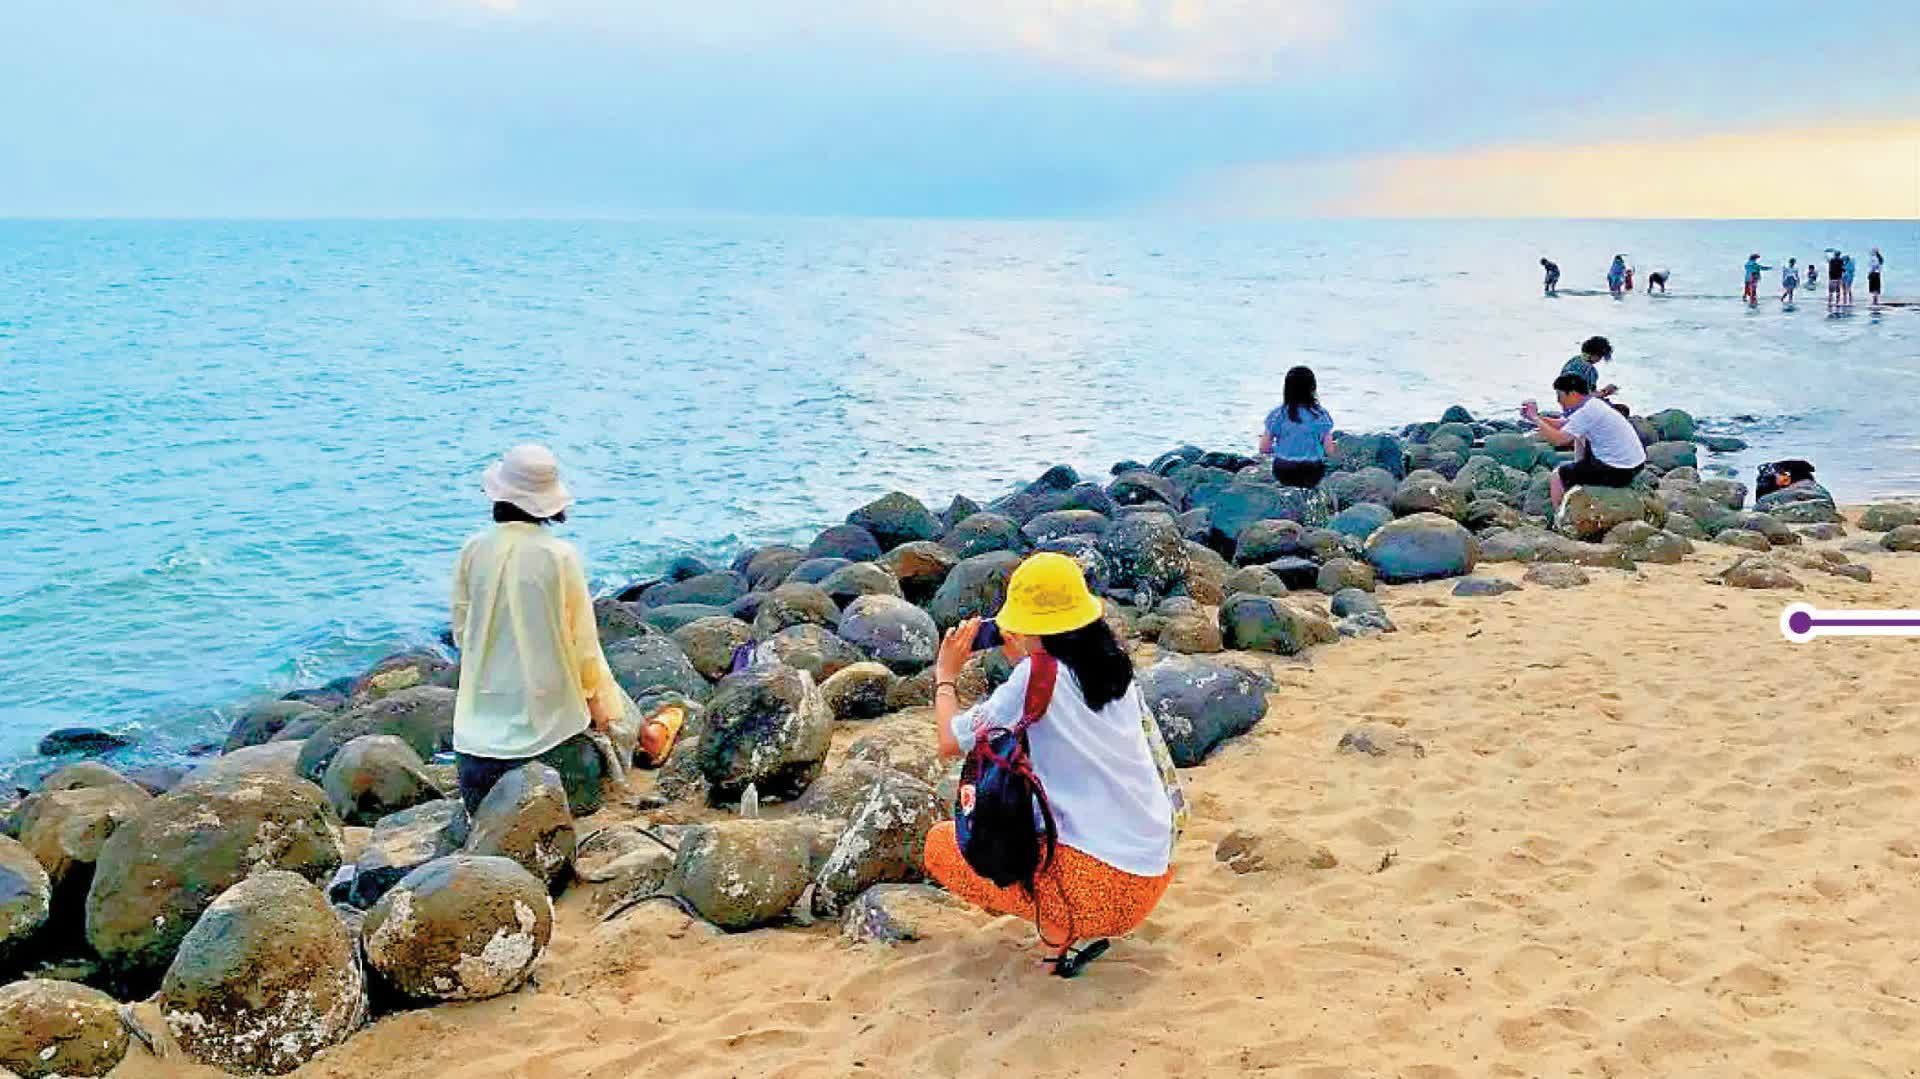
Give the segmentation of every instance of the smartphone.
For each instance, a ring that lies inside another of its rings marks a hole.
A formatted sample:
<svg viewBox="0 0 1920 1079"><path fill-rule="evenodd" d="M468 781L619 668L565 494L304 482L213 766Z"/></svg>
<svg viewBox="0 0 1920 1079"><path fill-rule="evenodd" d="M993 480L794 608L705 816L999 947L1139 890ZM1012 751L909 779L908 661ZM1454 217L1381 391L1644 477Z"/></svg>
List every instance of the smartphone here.
<svg viewBox="0 0 1920 1079"><path fill-rule="evenodd" d="M1004 640L995 622L991 619L984 619L978 626L975 637L972 643L972 651L982 651L997 648L1003 644Z"/></svg>

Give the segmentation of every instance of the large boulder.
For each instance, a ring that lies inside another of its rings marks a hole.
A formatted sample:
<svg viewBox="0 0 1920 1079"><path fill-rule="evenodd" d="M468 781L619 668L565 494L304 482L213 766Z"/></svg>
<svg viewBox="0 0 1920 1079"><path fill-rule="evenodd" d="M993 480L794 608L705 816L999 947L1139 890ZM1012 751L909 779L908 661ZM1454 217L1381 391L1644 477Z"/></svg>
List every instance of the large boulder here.
<svg viewBox="0 0 1920 1079"><path fill-rule="evenodd" d="M1172 509L1177 507L1180 501L1178 490L1172 483L1163 477L1147 470L1130 470L1119 473L1109 484L1106 490L1117 506L1160 504Z"/></svg>
<svg viewBox="0 0 1920 1079"><path fill-rule="evenodd" d="M1176 520L1170 514L1142 511L1124 514L1101 539L1100 550L1109 565L1109 586L1145 595L1164 596L1186 578L1190 562L1186 541Z"/></svg>
<svg viewBox="0 0 1920 1079"><path fill-rule="evenodd" d="M1329 560L1319 568L1316 578L1317 590L1330 595L1351 588L1372 592L1376 585L1376 575L1372 568L1364 562L1342 557Z"/></svg>
<svg viewBox="0 0 1920 1079"><path fill-rule="evenodd" d="M1230 596L1220 608L1219 617L1223 643L1227 649L1271 652L1283 655L1297 654L1314 644L1333 643L1339 635L1324 618L1306 613L1275 598L1243 594Z"/></svg>
<svg viewBox="0 0 1920 1079"><path fill-rule="evenodd" d="M1017 552L1025 549L1026 543L1019 524L1009 517L996 513L983 512L974 514L954 525L939 542L962 560L980 555L1004 551Z"/></svg>
<svg viewBox="0 0 1920 1079"><path fill-rule="evenodd" d="M883 555L879 564L893 575L904 598L915 604L923 604L930 600L960 559L953 551L937 543L914 541L893 548Z"/></svg>
<svg viewBox="0 0 1920 1079"><path fill-rule="evenodd" d="M152 798L146 792L128 784L39 792L26 799L15 813L19 840L45 870L53 890L53 910L80 916L100 850L115 831L144 812Z"/></svg>
<svg viewBox="0 0 1920 1079"><path fill-rule="evenodd" d="M1750 589L1760 589L1803 590L1804 586L1781 565L1767 558L1758 556L1744 556L1718 574L1721 580L1729 586Z"/></svg>
<svg viewBox="0 0 1920 1079"><path fill-rule="evenodd" d="M846 520L847 524L863 528L873 536L883 551L889 551L905 543L936 540L942 533L942 524L919 500L901 492L893 491L849 514Z"/></svg>
<svg viewBox="0 0 1920 1079"><path fill-rule="evenodd" d="M1348 506L1335 514L1328 523L1328 529L1364 542L1376 531L1394 519L1394 512L1383 502L1372 501Z"/></svg>
<svg viewBox="0 0 1920 1079"><path fill-rule="evenodd" d="M707 573L675 582L665 582L651 586L641 593L641 601L648 609L683 604L694 604L723 607L744 596L748 590L748 583L742 575L729 571Z"/></svg>
<svg viewBox="0 0 1920 1079"><path fill-rule="evenodd" d="M60 767L43 778L34 790L42 792L109 786L125 786L138 788L138 784L107 765L98 761L82 760Z"/></svg>
<svg viewBox="0 0 1920 1079"><path fill-rule="evenodd" d="M1725 479L1711 479L1698 482L1694 492L1703 497L1709 499L1732 511L1744 510L1748 490L1747 485L1737 480Z"/></svg>
<svg viewBox="0 0 1920 1079"><path fill-rule="evenodd" d="M1667 441L1690 441L1696 436L1696 424L1694 418L1684 411L1676 409L1667 409L1650 414L1646 419L1660 440Z"/></svg>
<svg viewBox="0 0 1920 1079"><path fill-rule="evenodd" d="M1345 508L1366 504L1389 505L1400 484L1392 472L1376 467L1368 467L1352 472L1331 472L1322 482L1320 490L1326 494L1334 506Z"/></svg>
<svg viewBox="0 0 1920 1079"><path fill-rule="evenodd" d="M335 811L347 825L369 826L391 813L444 797L426 772L424 762L403 739L390 735L370 735L353 740L343 747L329 765L322 784Z"/></svg>
<svg viewBox="0 0 1920 1079"><path fill-rule="evenodd" d="M1422 470L1411 473L1399 485L1390 506L1395 514L1402 517L1420 513L1435 513L1457 520L1464 518L1468 503L1467 492L1436 472Z"/></svg>
<svg viewBox="0 0 1920 1079"><path fill-rule="evenodd" d="M1331 471L1352 471L1370 467L1377 467L1393 475L1396 479L1405 477L1408 471L1405 448L1398 437L1382 433L1362 436L1339 434L1335 436L1334 451L1328 462Z"/></svg>
<svg viewBox="0 0 1920 1079"><path fill-rule="evenodd" d="M864 891L848 907L842 919L842 940L847 943L891 945L936 936L946 929L963 929L975 916L965 903L942 889L926 884L880 884Z"/></svg>
<svg viewBox="0 0 1920 1079"><path fill-rule="evenodd" d="M401 879L368 914L361 934L367 963L380 982L407 998L420 1001L482 1000L512 992L524 984L552 938L552 905L540 881L511 859L467 854L448 856L424 864Z"/></svg>
<svg viewBox="0 0 1920 1079"><path fill-rule="evenodd" d="M756 662L766 661L805 671L818 683L847 667L860 662L865 658L860 650L822 626L807 624L791 626L780 631L764 642L756 652Z"/></svg>
<svg viewBox="0 0 1920 1079"><path fill-rule="evenodd" d="M672 639L698 674L713 682L731 672L734 652L739 646L752 643L753 635L751 626L741 620L725 616L700 618L673 631Z"/></svg>
<svg viewBox="0 0 1920 1079"><path fill-rule="evenodd" d="M1141 686L1176 765L1188 767L1201 763L1223 740L1248 732L1266 713L1270 682L1244 667L1190 656L1169 656L1139 672Z"/></svg>
<svg viewBox="0 0 1920 1079"><path fill-rule="evenodd" d="M1189 497L1193 507L1207 509L1211 515L1214 528L1225 535L1238 536L1256 521L1282 519L1303 522L1309 519L1313 505L1311 493L1299 488L1283 487L1267 479L1237 475L1226 483L1200 488Z"/></svg>
<svg viewBox="0 0 1920 1079"><path fill-rule="evenodd" d="M904 675L913 674L933 664L941 635L932 616L902 599L889 596L866 596L855 600L844 610L839 626L839 636L869 657Z"/></svg>
<svg viewBox="0 0 1920 1079"><path fill-rule="evenodd" d="M809 624L833 628L839 620L839 607L823 589L813 584L788 582L779 586L761 603L753 623L756 636L763 640L791 626Z"/></svg>
<svg viewBox="0 0 1920 1079"><path fill-rule="evenodd" d="M1225 579L1223 585L1227 598L1239 594L1247 594L1274 597L1286 595L1290 590L1274 571L1264 566L1248 566L1236 570Z"/></svg>
<svg viewBox="0 0 1920 1079"><path fill-rule="evenodd" d="M891 768L869 787L864 798L853 810L846 825L816 874L816 906L831 911L873 884L887 882L918 881L927 832L944 816L943 802L933 786Z"/></svg>
<svg viewBox="0 0 1920 1079"><path fill-rule="evenodd" d="M1896 552L1911 552L1920 551L1920 524L1897 526L1887 531L1881 538L1880 546L1886 550Z"/></svg>
<svg viewBox="0 0 1920 1079"><path fill-rule="evenodd" d="M704 699L710 690L710 685L671 636L649 635L624 640L604 649L605 658L617 684L630 697L639 703L667 693L679 693L696 700Z"/></svg>
<svg viewBox="0 0 1920 1079"><path fill-rule="evenodd" d="M307 739L288 741L274 741L263 745L246 747L211 759L195 766L184 778L189 781L200 782L227 780L251 774L268 774L301 779L299 766L301 755L306 752ZM341 743L334 742L331 747L336 750Z"/></svg>
<svg viewBox="0 0 1920 1079"><path fill-rule="evenodd" d="M305 721L323 724L332 718L330 714L304 701L273 700L257 704L247 709L235 722L221 751L228 752L269 742L290 724Z"/></svg>
<svg viewBox="0 0 1920 1079"><path fill-rule="evenodd" d="M363 850L359 853L344 898L350 905L363 910L371 907L408 873L427 863L462 850L472 826L463 803L456 797L425 803L386 817L374 826Z"/></svg>
<svg viewBox="0 0 1920 1079"><path fill-rule="evenodd" d="M361 706L326 724L306 739L296 764L300 777L317 784L321 781L335 754L347 743L362 736L376 734L393 735L402 738L424 760L443 750L451 749L456 691L439 686L416 686L394 692L373 703Z"/></svg>
<svg viewBox="0 0 1920 1079"><path fill-rule="evenodd" d="M309 782L272 774L253 774L215 781L191 781L154 800L139 816L121 825L102 845L86 904L87 938L110 974L129 986L147 986L166 969L183 937L217 896L251 873L264 869L286 869L314 882L326 881L340 865L343 857L343 834L323 790Z"/></svg>
<svg viewBox="0 0 1920 1079"><path fill-rule="evenodd" d="M1810 480L1806 480L1762 496L1755 501L1755 509L1788 524L1834 523L1843 521L1832 496L1824 487Z"/></svg>
<svg viewBox="0 0 1920 1079"><path fill-rule="evenodd" d="M1291 520L1264 520L1255 522L1240 532L1236 538L1234 553L1234 562L1242 566L1267 563L1279 558L1300 555L1305 549L1303 542L1305 529L1299 522Z"/></svg>
<svg viewBox="0 0 1920 1079"><path fill-rule="evenodd" d="M839 670L821 683L820 690L827 707L836 720L874 719L890 711L889 696L895 675L884 665L874 662L858 662Z"/></svg>
<svg viewBox="0 0 1920 1079"><path fill-rule="evenodd" d="M1471 572L1478 558L1478 547L1472 534L1456 521L1438 514L1420 513L1395 520L1374 532L1366 542L1366 558L1383 582L1395 583L1464 575Z"/></svg>
<svg viewBox="0 0 1920 1079"><path fill-rule="evenodd" d="M470 855L503 857L512 860L556 892L566 883L578 838L560 773L544 764L534 761L504 774L475 809L464 851Z"/></svg>
<svg viewBox="0 0 1920 1079"><path fill-rule="evenodd" d="M1488 562L1553 562L1632 570L1633 564L1624 548L1613 544L1588 543L1532 526L1492 531L1480 539L1480 560Z"/></svg>
<svg viewBox="0 0 1920 1079"><path fill-rule="evenodd" d="M953 569L932 600L928 609L938 627L944 631L971 616L993 617L1004 602L1008 579L1021 562L1020 556L1008 551L996 551L964 559Z"/></svg>
<svg viewBox="0 0 1920 1079"><path fill-rule="evenodd" d="M424 686L445 688L452 686L457 675L457 668L452 661L432 649L414 648L387 656L350 684L349 695L354 703L361 704L382 699L402 691Z"/></svg>
<svg viewBox="0 0 1920 1079"><path fill-rule="evenodd" d="M647 626L669 636L686 625L704 618L728 616L728 608L701 604L672 604L660 607L646 609L643 620Z"/></svg>
<svg viewBox="0 0 1920 1079"><path fill-rule="evenodd" d="M1630 521L1618 525L1607 534L1605 542L1625 549L1628 558L1635 563L1677 564L1693 551L1693 545L1685 537L1661 530L1644 521Z"/></svg>
<svg viewBox="0 0 1920 1079"><path fill-rule="evenodd" d="M1497 433L1487 437L1479 454L1489 457L1501 465L1523 472L1530 472L1537 464L1546 463L1551 451L1547 445L1538 439L1525 435L1510 433Z"/></svg>
<svg viewBox="0 0 1920 1079"><path fill-rule="evenodd" d="M290 871L269 871L248 877L219 895L185 936L162 981L157 1005L174 1039L195 1061L230 1071L280 1075L304 1064L317 1052L342 1041L365 1020L367 1007L364 978L351 934L313 883Z"/></svg>
<svg viewBox="0 0 1920 1079"><path fill-rule="evenodd" d="M1081 534L1099 536L1110 530L1114 522L1106 515L1088 510L1070 509L1047 512L1033 517L1021 529L1022 536L1028 543L1038 545L1067 536Z"/></svg>
<svg viewBox="0 0 1920 1079"><path fill-rule="evenodd" d="M0 834L0 969L7 969L27 954L48 921L51 911L52 885L47 872L31 851L14 839Z"/></svg>
<svg viewBox="0 0 1920 1079"><path fill-rule="evenodd" d="M750 593L770 591L780 585L795 568L809 557L806 553L787 545L769 545L746 553L734 568L746 577Z"/></svg>
<svg viewBox="0 0 1920 1079"><path fill-rule="evenodd" d="M790 798L797 796L819 775L831 740L832 717L814 680L807 673L782 666L756 667L723 679L709 702L705 728L699 740L698 762L715 804L734 803L749 784L754 784L763 797Z"/></svg>
<svg viewBox="0 0 1920 1079"><path fill-rule="evenodd" d="M707 921L728 931L749 929L784 918L804 893L810 879L813 831L797 820L735 819L696 827L683 836L667 888L685 900Z"/></svg>
<svg viewBox="0 0 1920 1079"><path fill-rule="evenodd" d="M1647 463L1650 467L1663 472L1681 468L1695 468L1698 464L1697 447L1690 441L1660 441L1646 447Z"/></svg>
<svg viewBox="0 0 1920 1079"><path fill-rule="evenodd" d="M820 588L837 604L844 605L860 597L870 595L885 595L899 597L903 595L899 582L878 563L852 563L835 572L820 582Z"/></svg>
<svg viewBox="0 0 1920 1079"><path fill-rule="evenodd" d="M1531 479L1530 474L1500 464L1490 457L1481 456L1468 459L1452 480L1455 486L1468 493L1470 502L1482 498L1490 498L1517 508L1522 502Z"/></svg>
<svg viewBox="0 0 1920 1079"><path fill-rule="evenodd" d="M870 561L879 557L883 552L876 538L864 528L849 523L828 527L818 535L805 552L809 559L822 558L842 558L852 562Z"/></svg>
<svg viewBox="0 0 1920 1079"><path fill-rule="evenodd" d="M118 1003L106 993L74 982L38 978L19 981L0 987L0 1074L12 1073L26 1079L104 1076L117 1066L129 1050L129 1037L119 1018Z"/></svg>
<svg viewBox="0 0 1920 1079"><path fill-rule="evenodd" d="M1555 521L1555 528L1566 536L1592 543L1604 538L1611 529L1624 522L1646 520L1650 510L1649 499L1632 488L1577 486L1567 491Z"/></svg>
<svg viewBox="0 0 1920 1079"><path fill-rule="evenodd" d="M1883 503L1866 507L1860 514L1858 522L1862 529L1874 532L1888 532L1899 527L1920 524L1920 504L1906 503Z"/></svg>

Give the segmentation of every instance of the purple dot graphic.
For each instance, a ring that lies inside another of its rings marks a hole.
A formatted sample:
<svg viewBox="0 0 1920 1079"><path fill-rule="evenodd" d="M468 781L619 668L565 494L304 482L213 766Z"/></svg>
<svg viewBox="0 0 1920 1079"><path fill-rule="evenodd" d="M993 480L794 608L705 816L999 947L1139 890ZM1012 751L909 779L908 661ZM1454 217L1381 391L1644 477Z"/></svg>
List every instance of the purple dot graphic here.
<svg viewBox="0 0 1920 1079"><path fill-rule="evenodd" d="M1791 612L1788 617L1788 627L1794 634L1803 634L1809 632L1815 623L1812 615L1809 611L1800 610Z"/></svg>

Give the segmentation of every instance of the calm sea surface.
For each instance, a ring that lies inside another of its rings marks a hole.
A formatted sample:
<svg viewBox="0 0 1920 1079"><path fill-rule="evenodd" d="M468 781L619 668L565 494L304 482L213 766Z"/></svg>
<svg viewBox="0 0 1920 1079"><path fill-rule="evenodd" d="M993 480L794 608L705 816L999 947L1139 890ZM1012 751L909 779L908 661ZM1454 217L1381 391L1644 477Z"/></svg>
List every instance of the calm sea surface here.
<svg viewBox="0 0 1920 1079"><path fill-rule="evenodd" d="M1920 310L1867 311L1864 252L1877 243L1889 258L1889 296L1920 297L1920 228L1914 223L1051 223L794 221L518 222L0 222L0 691L0 762L24 755L47 728L76 724L139 728L150 748L185 746L225 728L212 710L355 670L393 647L430 639L445 620L446 573L460 542L486 519L476 477L490 456L523 439L547 442L562 456L581 501L568 528L602 585L645 574L681 552L724 557L741 544L801 537L893 487L941 505L956 491L984 499L1060 460L1091 471L1187 442L1248 449L1289 365L1309 363L1340 426L1360 430L1434 418L1451 402L1494 413L1539 396L1582 337L1601 332L1617 343L1620 398L1644 410L1682 406L1755 443L1730 466L1786 455L1807 456L1843 500L1919 491ZM1812 259L1827 245L1855 251L1861 263L1854 313L1831 318L1813 293L1794 310L1737 303L1744 257ZM1673 273L1670 297L1596 295L1613 252ZM1544 253L1564 267L1563 298L1542 299L1536 261Z"/></svg>

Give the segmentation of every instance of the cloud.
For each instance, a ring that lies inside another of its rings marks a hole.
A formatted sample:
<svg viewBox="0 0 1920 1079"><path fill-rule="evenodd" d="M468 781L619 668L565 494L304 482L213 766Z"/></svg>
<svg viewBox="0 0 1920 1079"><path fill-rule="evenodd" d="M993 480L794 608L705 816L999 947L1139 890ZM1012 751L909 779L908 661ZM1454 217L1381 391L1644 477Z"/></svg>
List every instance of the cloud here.
<svg viewBox="0 0 1920 1079"><path fill-rule="evenodd" d="M1235 216L1498 217L1898 219L1920 216L1920 123L1909 122L1822 129L1791 128L1753 132L1566 145L1511 145L1432 154L1373 156L1233 167L1193 183L1163 205L1163 209Z"/></svg>

